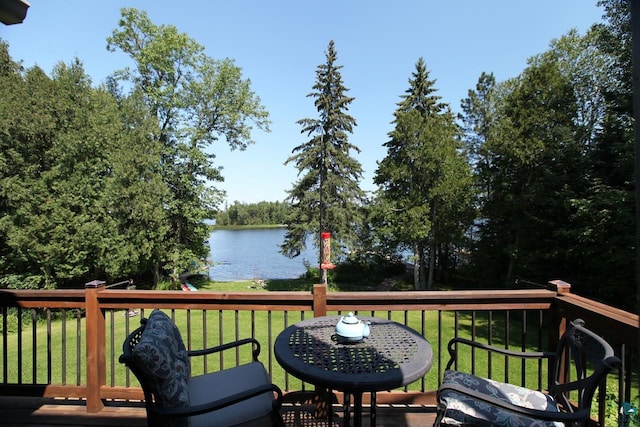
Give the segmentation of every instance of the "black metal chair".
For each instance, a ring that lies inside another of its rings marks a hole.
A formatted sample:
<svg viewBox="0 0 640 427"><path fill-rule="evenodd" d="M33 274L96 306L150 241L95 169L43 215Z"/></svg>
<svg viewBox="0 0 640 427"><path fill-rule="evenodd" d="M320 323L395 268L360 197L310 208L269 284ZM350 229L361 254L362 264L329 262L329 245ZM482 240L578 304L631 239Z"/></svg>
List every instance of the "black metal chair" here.
<svg viewBox="0 0 640 427"><path fill-rule="evenodd" d="M281 390L270 381L268 374L262 363L258 361L260 346L257 340L250 338L202 350L187 351L176 325L165 313L155 309L147 319L141 319L141 326L130 334L124 342L120 362L126 365L138 379L143 389L149 427L182 426L196 427L208 426L282 426L283 422L279 412L282 400ZM242 365L202 375L190 377L190 357L203 356L243 345L252 345L252 361Z"/></svg>
<svg viewBox="0 0 640 427"><path fill-rule="evenodd" d="M586 426L589 419L592 400L596 390L609 372L621 364L608 343L593 332L585 328L582 319L572 321L560 340L555 353L545 352L518 352L495 347L461 338L455 338L449 342L448 348L450 355L442 383L437 392L438 408L434 426L535 426L541 427ZM548 359L551 363L550 368L552 375L548 391L544 392L480 377L450 369L458 357L460 345L467 346L521 359Z"/></svg>

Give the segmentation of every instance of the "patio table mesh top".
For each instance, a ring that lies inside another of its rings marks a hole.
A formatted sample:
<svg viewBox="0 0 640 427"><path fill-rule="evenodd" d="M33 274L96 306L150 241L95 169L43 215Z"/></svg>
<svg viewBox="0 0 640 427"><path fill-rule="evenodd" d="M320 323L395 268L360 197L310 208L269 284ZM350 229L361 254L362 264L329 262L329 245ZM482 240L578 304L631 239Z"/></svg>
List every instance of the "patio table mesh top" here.
<svg viewBox="0 0 640 427"><path fill-rule="evenodd" d="M398 323L388 320L361 316L361 320L371 322L369 337L358 343L339 344L335 337L335 327L341 316L331 316L308 319L286 328L276 339L275 350L277 360L288 372L305 381L328 388L350 392L357 392L387 390L406 385L421 378L432 365L432 350L427 340L415 331Z"/></svg>

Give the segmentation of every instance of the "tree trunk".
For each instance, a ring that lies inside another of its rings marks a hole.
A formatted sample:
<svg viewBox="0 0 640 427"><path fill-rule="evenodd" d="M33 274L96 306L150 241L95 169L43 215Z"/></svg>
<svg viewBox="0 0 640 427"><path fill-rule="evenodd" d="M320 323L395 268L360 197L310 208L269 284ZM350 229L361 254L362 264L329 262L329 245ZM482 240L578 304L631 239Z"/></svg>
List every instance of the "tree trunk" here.
<svg viewBox="0 0 640 427"><path fill-rule="evenodd" d="M160 281L160 267L158 263L154 263L152 269L153 285L153 289L156 289Z"/></svg>
<svg viewBox="0 0 640 427"><path fill-rule="evenodd" d="M436 262L436 258L437 244L434 238L430 243L430 251L429 264L428 279L426 287L427 290L431 290L433 287L433 281L434 273Z"/></svg>
<svg viewBox="0 0 640 427"><path fill-rule="evenodd" d="M427 270L426 258L424 244L419 242L418 246L419 254L419 285L418 290L426 290L427 274L426 268Z"/></svg>
<svg viewBox="0 0 640 427"><path fill-rule="evenodd" d="M414 279L414 288L417 290L423 290L427 289L427 265L425 252L423 243L419 242L414 244L414 263L413 267ZM429 276L431 276L431 272L429 270Z"/></svg>
<svg viewBox="0 0 640 427"><path fill-rule="evenodd" d="M420 288L420 265L421 261L420 256L419 247L417 243L414 243L413 252L413 274L414 288L418 291Z"/></svg>
<svg viewBox="0 0 640 427"><path fill-rule="evenodd" d="M509 256L509 264L507 269L505 281L505 285L510 285L511 280L513 276L513 272L515 267L515 257L512 252ZM519 244L519 237L516 237L515 242L515 247L517 251Z"/></svg>

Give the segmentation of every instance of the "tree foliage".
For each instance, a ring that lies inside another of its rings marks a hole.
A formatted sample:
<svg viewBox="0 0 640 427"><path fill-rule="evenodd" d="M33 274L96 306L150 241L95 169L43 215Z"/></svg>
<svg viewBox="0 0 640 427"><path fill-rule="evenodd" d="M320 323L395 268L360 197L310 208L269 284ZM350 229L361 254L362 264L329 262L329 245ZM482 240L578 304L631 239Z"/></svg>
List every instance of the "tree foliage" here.
<svg viewBox="0 0 640 427"><path fill-rule="evenodd" d="M136 67L116 72L102 87L93 88L79 60L56 65L50 77L37 67L27 70L11 60L6 43L0 43L0 82L6 94L0 101L0 164L2 168L0 175L0 283L13 287L50 287L75 286L91 279L150 276L156 284L166 273L175 278L190 265L207 257L209 228L204 220L213 217L223 193L210 184L222 180L221 169L214 166L210 145L219 138L235 149L243 149L249 144L252 127L268 130L268 116L237 66L229 59L214 61L203 54L203 47L171 26L155 26L143 12L123 8L120 26L107 41L110 50L120 49L131 55Z"/></svg>
<svg viewBox="0 0 640 427"><path fill-rule="evenodd" d="M242 78L241 71L231 59L215 60L204 54L204 47L172 26L154 25L145 13L132 8L123 8L119 26L108 39L108 47L111 51L120 50L131 57L136 67L116 71L113 80L129 83L131 96L138 96L158 121L153 135L161 145L160 160L160 173L169 192L163 200L169 224L165 238L165 247L158 252L154 268L156 284L163 269L171 271L171 276L176 277L191 264L207 257L209 229L204 220L213 218L224 194L211 184L223 180L220 168L214 165L215 156L208 148L221 137L233 149L244 149L252 142L251 131L253 126L268 131L268 114L257 97L251 90L249 80Z"/></svg>
<svg viewBox="0 0 640 427"><path fill-rule="evenodd" d="M631 307L634 284L634 244L633 149L629 12L628 3L612 0L599 3L604 6L608 23L596 25L582 37L574 29L550 44L549 50L530 59L527 68L515 78L499 83L486 73L481 76L476 87L462 103L466 143L470 150L478 185L480 215L476 224L471 271L481 282L504 281L509 285L518 276L543 281L553 277L560 277L574 284L579 293L602 299L620 306Z"/></svg>
<svg viewBox="0 0 640 427"><path fill-rule="evenodd" d="M420 58L409 82L410 86L395 112L394 129L389 135L391 139L386 143L387 155L379 164L373 181L380 186L377 199L378 220L376 227L386 240L412 249L415 261L415 285L417 289L431 288L433 284L433 275L439 259L441 269L445 267L447 255L459 244L471 218L471 179L470 168L461 152L460 131L448 106L440 102L440 97L436 95L435 81L430 79L424 60ZM427 268L427 250L429 263Z"/></svg>
<svg viewBox="0 0 640 427"><path fill-rule="evenodd" d="M2 44L1 84L14 96L3 97L0 103L2 114L0 146L2 218L0 222L0 271L2 284L12 287L49 288L74 285L98 277L111 278L138 272L149 262L154 247L159 240L158 232L163 229L163 217L160 202L164 187L153 172L158 159L154 143L146 135L144 109L120 106L110 94L102 89L93 89L79 59L70 64L60 63L54 68L51 79L38 67L24 71L8 57L6 44Z"/></svg>
<svg viewBox="0 0 640 427"><path fill-rule="evenodd" d="M348 89L344 87L340 71L342 67L336 63L337 55L333 41L330 41L326 54L326 62L318 66L313 91L308 96L315 99L314 103L319 114L319 118L307 118L297 121L302 127L301 132L311 139L295 147L285 164L292 163L302 175L289 191L287 200L291 206L291 214L287 221L287 232L281 248L285 255L293 257L298 255L305 246L308 233L332 232L332 243L338 250L354 249L357 242L357 230L362 227L364 194L359 185L362 175L362 168L359 162L351 156L352 152L360 153L360 149L349 142L348 138L356 123L355 119L346 113L350 104L354 99L346 95Z"/></svg>

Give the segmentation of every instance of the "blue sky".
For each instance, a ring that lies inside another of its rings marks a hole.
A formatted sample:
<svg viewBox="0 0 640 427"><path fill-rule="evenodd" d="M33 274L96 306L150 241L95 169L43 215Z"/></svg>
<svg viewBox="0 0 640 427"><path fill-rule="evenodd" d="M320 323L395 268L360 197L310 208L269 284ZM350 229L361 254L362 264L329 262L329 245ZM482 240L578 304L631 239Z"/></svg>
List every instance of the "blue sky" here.
<svg viewBox="0 0 640 427"><path fill-rule="evenodd" d="M256 143L243 152L230 150L221 143L213 146L217 165L222 166L225 182L217 185L227 192L228 203L283 200L297 178L297 169L283 165L292 148L307 140L296 120L317 117L312 98L307 97L315 81L317 66L324 62L329 41L334 40L344 84L355 99L348 112L358 123L349 140L363 151L353 155L365 168L361 186L366 192L375 189L372 180L378 163L385 155L383 144L387 139L396 104L408 86L408 81L419 57L423 57L440 96L455 111L459 111L460 102L475 85L482 71L493 72L498 81L517 76L526 67L527 59L548 49L549 43L574 28L582 34L593 24L602 20L602 10L596 6L596 0L446 0L329 0L323 1L285 0L237 0L145 1L29 0L31 4L24 24L0 27L0 36L9 43L11 57L29 67L37 65L49 73L58 61L69 62L78 56L96 86L115 70L132 64L126 55L106 51L106 39L117 26L121 7L133 7L146 11L153 23L173 25L205 46L208 55L214 58L233 58L269 112L272 123L270 134L256 130L252 135Z"/></svg>

